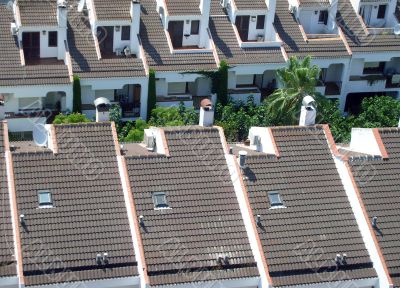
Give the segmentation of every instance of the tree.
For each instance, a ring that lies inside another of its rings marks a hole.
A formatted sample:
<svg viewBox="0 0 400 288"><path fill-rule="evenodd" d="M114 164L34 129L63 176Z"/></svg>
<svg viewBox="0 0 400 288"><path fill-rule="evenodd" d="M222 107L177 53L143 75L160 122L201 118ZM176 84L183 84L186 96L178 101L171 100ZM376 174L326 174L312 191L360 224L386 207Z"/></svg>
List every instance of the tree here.
<svg viewBox="0 0 400 288"><path fill-rule="evenodd" d="M123 140L123 141L128 142L138 142L143 140L144 136L144 129L148 128L149 127L146 121L142 120L138 119L140 120L136 120L134 125L133 129L131 129Z"/></svg>
<svg viewBox="0 0 400 288"><path fill-rule="evenodd" d="M81 108L82 104L81 97L81 90L80 79L78 76L74 75L73 78L73 112L77 113L81 113Z"/></svg>
<svg viewBox="0 0 400 288"><path fill-rule="evenodd" d="M147 119L150 119L152 111L156 106L156 84L155 71L151 69L149 72L149 78L148 97L147 117Z"/></svg>
<svg viewBox="0 0 400 288"><path fill-rule="evenodd" d="M355 117L351 115L347 117L343 116L339 108L339 104L338 100L334 101L328 100L323 101L320 101L317 112L317 123L324 124L329 124L335 142L340 143L346 143L350 141L351 135L351 129L354 125Z"/></svg>
<svg viewBox="0 0 400 288"><path fill-rule="evenodd" d="M214 85L218 84L217 85L217 100L223 105L227 105L229 100L228 97L228 71L229 67L225 61L221 61L216 79L214 79L213 84ZM218 83L215 82L218 81Z"/></svg>
<svg viewBox="0 0 400 288"><path fill-rule="evenodd" d="M109 115L110 121L115 123L117 127L117 129L119 125L120 127L122 115L121 110L121 108L119 104L113 104L110 109L109 112L110 113Z"/></svg>
<svg viewBox="0 0 400 288"><path fill-rule="evenodd" d="M369 128L380 127L397 127L399 122L400 112L400 101L393 98L389 96L376 96L372 97L364 98L361 105L361 112L357 117L355 125L359 127Z"/></svg>
<svg viewBox="0 0 400 288"><path fill-rule="evenodd" d="M63 124L78 123L82 123L91 122L85 115L78 113L74 113L67 115L60 113L55 118L53 122L53 124Z"/></svg>
<svg viewBox="0 0 400 288"><path fill-rule="evenodd" d="M319 102L321 96L317 94L315 88L317 84L320 73L319 67L315 65L311 66L311 57L307 56L303 61L298 61L296 57L291 57L289 60L288 67L277 70L277 76L279 80L283 85L283 88L277 89L272 95L267 98L268 104L268 112L273 116L276 125L284 124L285 125L289 125L297 123L302 100L307 95L314 96L316 101Z"/></svg>

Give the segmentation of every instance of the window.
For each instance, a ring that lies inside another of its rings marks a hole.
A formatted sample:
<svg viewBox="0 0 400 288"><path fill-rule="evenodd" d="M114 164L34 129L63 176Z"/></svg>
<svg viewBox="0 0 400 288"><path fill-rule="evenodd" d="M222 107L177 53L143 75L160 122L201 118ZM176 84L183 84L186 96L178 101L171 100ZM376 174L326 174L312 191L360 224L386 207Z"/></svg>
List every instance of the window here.
<svg viewBox="0 0 400 288"><path fill-rule="evenodd" d="M121 36L121 40L130 40L130 28L132 27L128 26L122 26Z"/></svg>
<svg viewBox="0 0 400 288"><path fill-rule="evenodd" d="M154 194L153 192L153 197L154 207L155 209L164 208L169 208L169 206L167 202L166 195L164 192L155 192Z"/></svg>
<svg viewBox="0 0 400 288"><path fill-rule="evenodd" d="M199 33L199 29L200 21L198 20L192 20L191 23L191 35L198 35Z"/></svg>
<svg viewBox="0 0 400 288"><path fill-rule="evenodd" d="M58 43L58 36L57 31L50 31L48 34L48 46L51 47L56 47L58 46L57 41Z"/></svg>
<svg viewBox="0 0 400 288"><path fill-rule="evenodd" d="M53 206L51 194L49 191L44 190L40 190L39 192L38 190L38 195L39 207L43 208L44 207L51 207Z"/></svg>
<svg viewBox="0 0 400 288"><path fill-rule="evenodd" d="M385 18L387 5L379 5L379 7L377 17L379 19L383 19Z"/></svg>
<svg viewBox="0 0 400 288"><path fill-rule="evenodd" d="M321 12L320 10L319 19L318 21L321 25L322 23L326 25L327 25L328 17L328 11L326 10L322 10Z"/></svg>
<svg viewBox="0 0 400 288"><path fill-rule="evenodd" d="M363 74L381 74L384 72L385 62L365 62L364 67Z"/></svg>
<svg viewBox="0 0 400 288"><path fill-rule="evenodd" d="M271 208L276 207L283 206L283 203L279 193L277 192L269 192L268 194L269 200L271 207Z"/></svg>
<svg viewBox="0 0 400 288"><path fill-rule="evenodd" d="M257 15L257 20L256 29L264 29L265 17L265 15L259 15L258 17Z"/></svg>

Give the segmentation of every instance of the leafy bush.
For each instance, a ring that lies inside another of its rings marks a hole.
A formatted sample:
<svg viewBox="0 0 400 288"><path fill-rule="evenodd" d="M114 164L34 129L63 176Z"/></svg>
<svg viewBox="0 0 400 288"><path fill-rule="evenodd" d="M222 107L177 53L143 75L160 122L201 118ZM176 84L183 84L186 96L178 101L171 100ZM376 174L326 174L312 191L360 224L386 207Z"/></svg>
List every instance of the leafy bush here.
<svg viewBox="0 0 400 288"><path fill-rule="evenodd" d="M144 134L144 129L148 128L149 127L146 122L147 121L141 120L136 120L133 128L127 133L126 137L124 137L123 141L128 142L138 142L143 140Z"/></svg>
<svg viewBox="0 0 400 288"><path fill-rule="evenodd" d="M358 116L355 122L356 126L368 128L381 127L394 127L398 126L400 114L400 101L393 98L389 96L376 96L372 97L364 98L361 105L361 112Z"/></svg>
<svg viewBox="0 0 400 288"><path fill-rule="evenodd" d="M53 124L65 124L78 123L82 123L91 122L85 115L78 113L74 113L67 115L60 113L55 118L53 122Z"/></svg>
<svg viewBox="0 0 400 288"><path fill-rule="evenodd" d="M152 110L151 117L148 123L152 126L157 126L161 127L172 126L195 125L199 124L198 123L198 115L193 108L185 108L182 102L178 107L157 107Z"/></svg>

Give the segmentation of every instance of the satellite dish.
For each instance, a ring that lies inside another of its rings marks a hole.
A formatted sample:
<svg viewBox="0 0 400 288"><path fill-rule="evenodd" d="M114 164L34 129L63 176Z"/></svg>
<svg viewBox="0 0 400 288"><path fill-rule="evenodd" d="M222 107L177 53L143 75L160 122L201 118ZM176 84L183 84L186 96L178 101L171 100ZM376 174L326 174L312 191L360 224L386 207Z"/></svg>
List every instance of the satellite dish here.
<svg viewBox="0 0 400 288"><path fill-rule="evenodd" d="M398 25L395 25L394 30L394 34L396 35L400 35L400 24L396 24Z"/></svg>
<svg viewBox="0 0 400 288"><path fill-rule="evenodd" d="M48 141L48 132L44 125L42 124L36 124L33 128L33 139L34 143L38 146L46 146Z"/></svg>
<svg viewBox="0 0 400 288"><path fill-rule="evenodd" d="M78 12L82 12L84 8L85 4L85 0L80 0L79 4L78 5Z"/></svg>

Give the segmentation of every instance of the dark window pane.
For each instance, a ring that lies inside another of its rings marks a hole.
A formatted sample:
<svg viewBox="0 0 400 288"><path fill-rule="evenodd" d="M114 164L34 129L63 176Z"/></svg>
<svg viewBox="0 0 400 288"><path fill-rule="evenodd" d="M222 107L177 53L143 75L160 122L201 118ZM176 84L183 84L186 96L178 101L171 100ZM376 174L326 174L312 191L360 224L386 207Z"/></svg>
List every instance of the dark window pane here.
<svg viewBox="0 0 400 288"><path fill-rule="evenodd" d="M258 16L257 17L257 22L256 29L264 29L265 17L265 15L260 15Z"/></svg>
<svg viewBox="0 0 400 288"><path fill-rule="evenodd" d="M192 20L191 23L191 35L198 35L199 33L199 27L200 21L198 20Z"/></svg>
<svg viewBox="0 0 400 288"><path fill-rule="evenodd" d="M130 26L122 26L121 36L121 40L130 40Z"/></svg>
<svg viewBox="0 0 400 288"><path fill-rule="evenodd" d="M58 38L57 31L52 31L48 32L48 46L51 47L57 47L57 42Z"/></svg>
<svg viewBox="0 0 400 288"><path fill-rule="evenodd" d="M387 5L379 5L379 8L377 18L380 19L384 19L385 17Z"/></svg>
<svg viewBox="0 0 400 288"><path fill-rule="evenodd" d="M322 10L324 11L320 11L319 18L319 23L322 23L326 25L327 24L328 16L328 11L326 10Z"/></svg>

